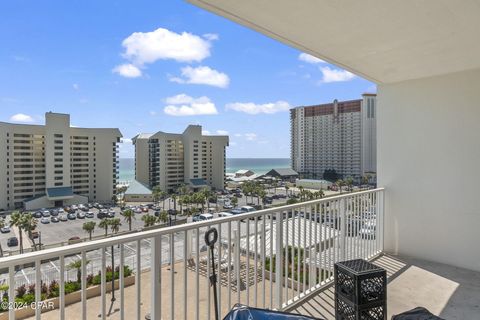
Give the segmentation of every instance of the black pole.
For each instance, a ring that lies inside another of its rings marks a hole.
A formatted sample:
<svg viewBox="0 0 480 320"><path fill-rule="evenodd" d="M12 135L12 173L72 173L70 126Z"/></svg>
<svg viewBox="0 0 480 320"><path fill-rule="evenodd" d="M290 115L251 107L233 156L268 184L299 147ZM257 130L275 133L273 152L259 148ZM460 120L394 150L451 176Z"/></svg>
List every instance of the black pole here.
<svg viewBox="0 0 480 320"><path fill-rule="evenodd" d="M112 279L111 286L112 286L111 290L112 294L111 303L108 314L110 316L112 312L113 305L116 299L115 298L115 289L114 291L115 278L114 257L114 246L111 246L111 257L112 269ZM106 278L106 275L105 276Z"/></svg>

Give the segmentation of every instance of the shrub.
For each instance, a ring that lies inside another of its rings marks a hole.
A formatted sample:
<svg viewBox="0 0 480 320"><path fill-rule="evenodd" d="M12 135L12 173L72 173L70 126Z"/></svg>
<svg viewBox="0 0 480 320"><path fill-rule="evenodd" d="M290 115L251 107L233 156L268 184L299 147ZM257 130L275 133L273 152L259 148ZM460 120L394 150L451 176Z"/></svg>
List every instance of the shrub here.
<svg viewBox="0 0 480 320"><path fill-rule="evenodd" d="M16 297L21 298L25 295L27 290L26 291L26 287L24 284L20 286L16 289L17 294Z"/></svg>
<svg viewBox="0 0 480 320"><path fill-rule="evenodd" d="M88 274L86 278L87 284L88 285L92 285L93 283L94 275L92 274Z"/></svg>
<svg viewBox="0 0 480 320"><path fill-rule="evenodd" d="M34 302L35 302L35 294L33 293L29 293L22 296L24 297L18 300L21 300L17 302L23 302L28 305L29 305Z"/></svg>
<svg viewBox="0 0 480 320"><path fill-rule="evenodd" d="M56 280L52 280L49 286L48 290L49 292L48 297L51 298L58 297L59 295L59 285L57 281Z"/></svg>
<svg viewBox="0 0 480 320"><path fill-rule="evenodd" d="M33 283L34 284L30 284L28 287L28 294L35 294L35 284Z"/></svg>
<svg viewBox="0 0 480 320"><path fill-rule="evenodd" d="M48 291L48 287L46 283L42 281L41 284L41 293L45 295L47 295Z"/></svg>
<svg viewBox="0 0 480 320"><path fill-rule="evenodd" d="M70 281L65 283L65 294L69 294L73 292L77 291L81 289L81 284L75 281Z"/></svg>

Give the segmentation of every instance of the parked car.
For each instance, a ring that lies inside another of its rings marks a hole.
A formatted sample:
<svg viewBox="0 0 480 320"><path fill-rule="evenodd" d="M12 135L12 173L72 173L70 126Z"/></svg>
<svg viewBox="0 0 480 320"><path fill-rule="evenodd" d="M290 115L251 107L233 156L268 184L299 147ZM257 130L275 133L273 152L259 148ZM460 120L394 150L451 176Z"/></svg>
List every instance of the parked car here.
<svg viewBox="0 0 480 320"><path fill-rule="evenodd" d="M38 219L42 218L42 212L38 211L37 211L33 213L33 217Z"/></svg>
<svg viewBox="0 0 480 320"><path fill-rule="evenodd" d="M155 210L154 213L155 216L158 217L159 217L160 213L160 210Z"/></svg>
<svg viewBox="0 0 480 320"><path fill-rule="evenodd" d="M68 244L72 244L81 242L81 241L80 237L76 236L72 237L68 239Z"/></svg>
<svg viewBox="0 0 480 320"><path fill-rule="evenodd" d="M83 212L79 212L76 214L78 219L85 219L85 213Z"/></svg>
<svg viewBox="0 0 480 320"><path fill-rule="evenodd" d="M18 246L18 241L17 237L10 237L12 238L8 238L7 242L7 246L11 247Z"/></svg>
<svg viewBox="0 0 480 320"><path fill-rule="evenodd" d="M59 222L59 218L55 216L52 216L54 217L50 217L52 218L50 219L52 223L58 223Z"/></svg>
<svg viewBox="0 0 480 320"><path fill-rule="evenodd" d="M229 212L220 212L219 214L218 212L218 217L220 218L233 216L233 214Z"/></svg>
<svg viewBox="0 0 480 320"><path fill-rule="evenodd" d="M58 209L54 209L50 211L51 215L52 216L56 216L54 217L58 216L58 213L59 215Z"/></svg>
<svg viewBox="0 0 480 320"><path fill-rule="evenodd" d="M213 215L209 213L202 213L204 214L199 214L194 216L193 219L194 222L204 221L213 219Z"/></svg>
<svg viewBox="0 0 480 320"><path fill-rule="evenodd" d="M9 226L5 226L1 228L0 231L2 233L8 233L10 232L10 228Z"/></svg>
<svg viewBox="0 0 480 320"><path fill-rule="evenodd" d="M134 211L135 213L140 214L143 212L141 208L135 208Z"/></svg>
<svg viewBox="0 0 480 320"><path fill-rule="evenodd" d="M50 222L50 218L46 217L44 217L40 219L40 222L43 224L49 224Z"/></svg>
<svg viewBox="0 0 480 320"><path fill-rule="evenodd" d="M42 213L42 216L45 217L50 217L51 215L50 211L46 210L45 209Z"/></svg>
<svg viewBox="0 0 480 320"><path fill-rule="evenodd" d="M63 222L68 220L67 217L67 215L60 215L59 218L59 220Z"/></svg>
<svg viewBox="0 0 480 320"><path fill-rule="evenodd" d="M94 213L90 211L89 211L84 215L88 218L94 218Z"/></svg>
<svg viewBox="0 0 480 320"><path fill-rule="evenodd" d="M68 220L75 220L77 217L75 213L69 213L67 216Z"/></svg>
<svg viewBox="0 0 480 320"><path fill-rule="evenodd" d="M244 212L252 212L257 210L251 206L243 206L239 209L242 210Z"/></svg>
<svg viewBox="0 0 480 320"><path fill-rule="evenodd" d="M242 214L245 213L245 212L239 209L232 209L234 210L230 210L230 214L231 213L234 215Z"/></svg>
<svg viewBox="0 0 480 320"><path fill-rule="evenodd" d="M141 211L145 213L148 212L149 208L146 206L142 206L141 209Z"/></svg>
<svg viewBox="0 0 480 320"><path fill-rule="evenodd" d="M234 208L234 206L230 204L227 204L223 205L224 210L225 209L228 209L229 210Z"/></svg>

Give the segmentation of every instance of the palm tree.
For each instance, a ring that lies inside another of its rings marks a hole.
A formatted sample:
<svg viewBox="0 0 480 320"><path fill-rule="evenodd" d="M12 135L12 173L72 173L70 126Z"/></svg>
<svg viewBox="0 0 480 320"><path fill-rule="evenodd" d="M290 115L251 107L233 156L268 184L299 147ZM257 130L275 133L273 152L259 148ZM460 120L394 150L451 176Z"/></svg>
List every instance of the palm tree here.
<svg viewBox="0 0 480 320"><path fill-rule="evenodd" d="M129 227L129 231L133 230L132 229L132 220L135 219L135 214L133 210L129 209L125 210L126 211L121 212L121 214L124 218L125 221L128 222Z"/></svg>
<svg viewBox="0 0 480 320"><path fill-rule="evenodd" d="M159 186L155 186L152 190L152 194L154 202L156 202L156 203L158 207L158 202L160 201L162 192L161 188Z"/></svg>
<svg viewBox="0 0 480 320"><path fill-rule="evenodd" d="M289 198L289 195L288 190L290 189L289 186L285 185L285 188L284 186L286 193L286 197Z"/></svg>
<svg viewBox="0 0 480 320"><path fill-rule="evenodd" d="M338 179L336 182L336 184L339 188L340 194L342 193L342 188L344 185L345 184L343 180L342 179Z"/></svg>
<svg viewBox="0 0 480 320"><path fill-rule="evenodd" d="M207 207L208 212L210 208L210 198L212 195L212 193L208 188L204 188L201 192L203 196L204 200L205 202L206 200Z"/></svg>
<svg viewBox="0 0 480 320"><path fill-rule="evenodd" d="M261 189L260 191L259 189L258 195L262 200L262 208L264 207L265 203L265 198L267 194L265 190Z"/></svg>
<svg viewBox="0 0 480 320"><path fill-rule="evenodd" d="M1 217L3 218L0 218L0 228L2 228L6 226L5 218Z"/></svg>
<svg viewBox="0 0 480 320"><path fill-rule="evenodd" d="M18 211L15 211L11 214L10 219L10 225L11 227L14 226L18 228L19 229L19 233L20 253L23 253L23 238L22 234L23 220L23 214Z"/></svg>
<svg viewBox="0 0 480 320"><path fill-rule="evenodd" d="M352 191L353 182L353 178L351 177L347 177L345 181L345 185L347 186L348 190Z"/></svg>
<svg viewBox="0 0 480 320"><path fill-rule="evenodd" d="M156 217L149 214L145 214L147 215L143 215L141 219L144 223L144 227L149 227L154 225L157 219ZM163 212L167 213L164 211L162 211L163 214Z"/></svg>
<svg viewBox="0 0 480 320"><path fill-rule="evenodd" d="M104 229L105 233L105 235L106 237L108 233L108 229L110 225L110 219L109 219L106 218L102 219L98 225L99 228Z"/></svg>
<svg viewBox="0 0 480 320"><path fill-rule="evenodd" d="M82 229L89 234L89 240L92 240L92 233L93 233L96 226L96 222L92 221L87 222L83 223Z"/></svg>
<svg viewBox="0 0 480 320"><path fill-rule="evenodd" d="M162 211L159 216L158 219L161 223L165 223L168 222L168 213L166 211Z"/></svg>
<svg viewBox="0 0 480 320"><path fill-rule="evenodd" d="M172 194L172 195L171 197L174 202L174 211L176 215L176 208L177 200L177 196L176 194Z"/></svg>
<svg viewBox="0 0 480 320"><path fill-rule="evenodd" d="M80 283L81 283L81 276L82 260L79 259L79 260L72 261L71 263L67 265L67 269L71 270L76 269L77 271L77 282ZM85 262L86 266L90 261L91 260L86 260Z"/></svg>
<svg viewBox="0 0 480 320"><path fill-rule="evenodd" d="M118 233L119 229L122 224L121 223L120 218L114 218L110 219L110 226L111 230L114 234Z"/></svg>
<svg viewBox="0 0 480 320"><path fill-rule="evenodd" d="M230 200L232 205L235 207L238 205L238 198L235 196Z"/></svg>

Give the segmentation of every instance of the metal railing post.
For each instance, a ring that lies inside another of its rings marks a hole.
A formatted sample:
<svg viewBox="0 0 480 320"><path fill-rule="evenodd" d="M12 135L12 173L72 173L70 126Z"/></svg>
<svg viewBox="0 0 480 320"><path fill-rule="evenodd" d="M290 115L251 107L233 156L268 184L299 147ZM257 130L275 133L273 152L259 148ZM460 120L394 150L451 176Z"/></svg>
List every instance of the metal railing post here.
<svg viewBox="0 0 480 320"><path fill-rule="evenodd" d="M340 212L341 220L340 245L340 258L343 262L344 261L346 256L346 247L347 227L346 221L347 213L346 215L347 203L346 205L347 198L344 198L340 200Z"/></svg>
<svg viewBox="0 0 480 320"><path fill-rule="evenodd" d="M150 264L151 276L151 315L150 313L151 319L161 319L161 262L161 246L162 236L156 236L152 239L151 246L151 260Z"/></svg>
<svg viewBox="0 0 480 320"><path fill-rule="evenodd" d="M275 285L277 301L277 309L281 310L283 306L283 302L282 292L283 294L282 274L283 272L282 267L283 257L282 259L283 245L283 221L282 212L278 211L276 214L276 250L275 254L276 258L275 260L276 264L275 269Z"/></svg>

